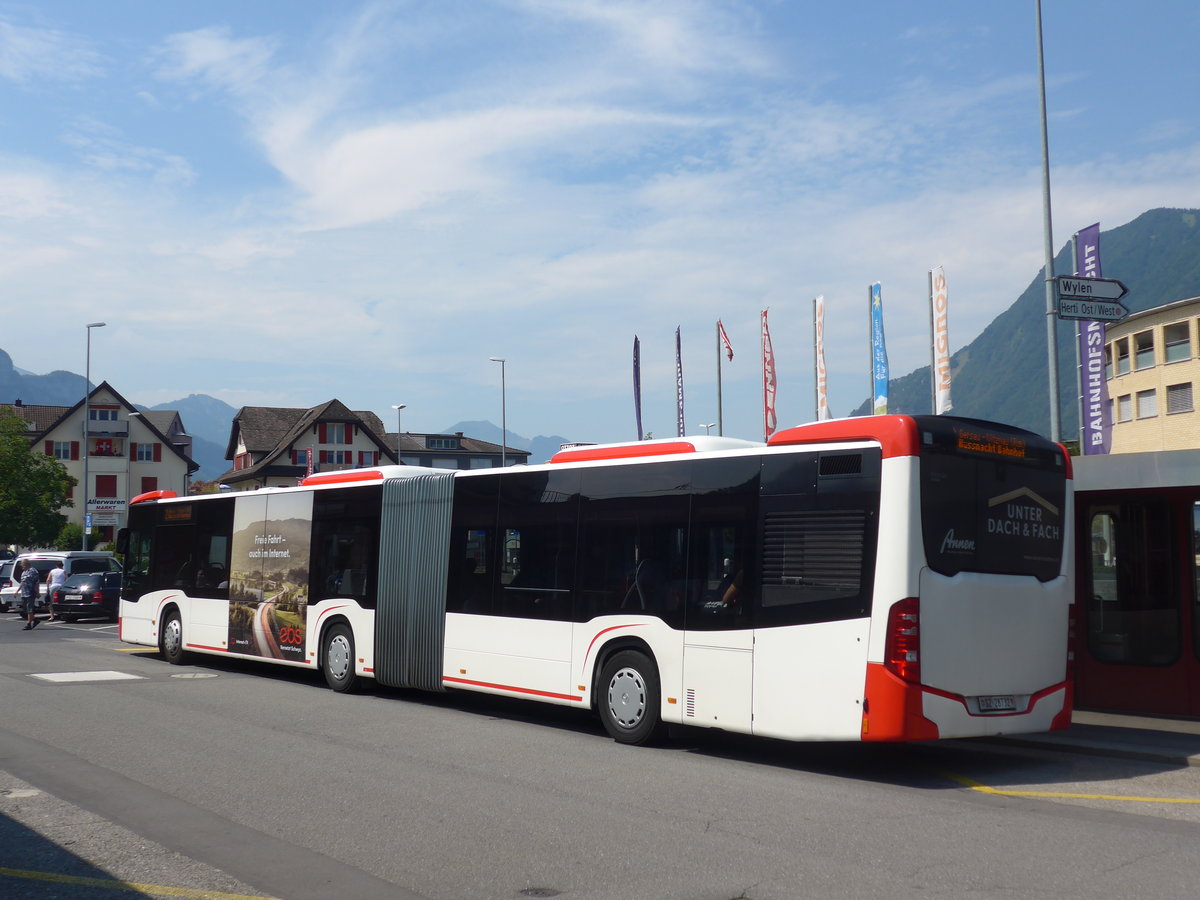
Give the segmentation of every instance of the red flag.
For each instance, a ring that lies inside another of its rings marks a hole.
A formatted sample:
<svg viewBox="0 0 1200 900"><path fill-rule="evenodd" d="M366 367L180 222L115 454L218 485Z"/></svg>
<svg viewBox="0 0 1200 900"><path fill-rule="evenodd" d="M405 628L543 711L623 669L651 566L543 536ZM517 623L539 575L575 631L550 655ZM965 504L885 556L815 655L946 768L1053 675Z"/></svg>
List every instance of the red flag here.
<svg viewBox="0 0 1200 900"><path fill-rule="evenodd" d="M776 429L777 423L775 406L776 392L776 376L774 355L768 327L767 310L762 310L761 317L763 368L764 426L765 439L769 439Z"/></svg>
<svg viewBox="0 0 1200 900"><path fill-rule="evenodd" d="M722 320L718 320L717 325L720 338L726 350L728 360L732 361L734 355L730 341L721 321Z"/></svg>

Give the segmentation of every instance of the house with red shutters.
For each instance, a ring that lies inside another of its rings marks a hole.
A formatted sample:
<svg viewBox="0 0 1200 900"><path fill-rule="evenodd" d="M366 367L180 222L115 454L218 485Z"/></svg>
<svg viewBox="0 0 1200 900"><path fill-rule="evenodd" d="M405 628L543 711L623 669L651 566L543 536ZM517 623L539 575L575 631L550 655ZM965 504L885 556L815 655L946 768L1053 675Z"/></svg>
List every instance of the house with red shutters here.
<svg viewBox="0 0 1200 900"><path fill-rule="evenodd" d="M226 455L232 466L219 479L222 485L240 491L279 486L293 486L308 473L397 464L394 442L389 443L382 421L374 412L352 411L337 399L309 409L266 407L243 407L234 415Z"/></svg>
<svg viewBox="0 0 1200 900"><path fill-rule="evenodd" d="M92 533L101 542L112 541L117 530L125 524L129 499L150 491L171 490L181 495L188 493L190 475L200 467L191 458L192 439L186 432L179 414L173 410L139 411L108 383L104 381L73 406L29 405L19 401L1 405L25 421L32 450L58 459L77 482L69 497L72 504L59 510L70 521L86 527L85 512L91 514Z"/></svg>

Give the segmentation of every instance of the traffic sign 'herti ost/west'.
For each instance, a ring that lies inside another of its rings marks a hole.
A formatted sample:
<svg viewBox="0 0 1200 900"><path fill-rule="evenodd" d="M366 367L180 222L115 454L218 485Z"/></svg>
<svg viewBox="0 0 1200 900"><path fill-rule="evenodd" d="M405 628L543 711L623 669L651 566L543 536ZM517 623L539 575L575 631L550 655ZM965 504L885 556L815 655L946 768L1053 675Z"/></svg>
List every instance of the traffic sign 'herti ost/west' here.
<svg viewBox="0 0 1200 900"><path fill-rule="evenodd" d="M1102 321L1118 321L1129 315L1129 310L1117 301L1127 293L1126 285L1115 279L1082 278L1065 276L1054 277L1057 297L1057 314L1059 318Z"/></svg>

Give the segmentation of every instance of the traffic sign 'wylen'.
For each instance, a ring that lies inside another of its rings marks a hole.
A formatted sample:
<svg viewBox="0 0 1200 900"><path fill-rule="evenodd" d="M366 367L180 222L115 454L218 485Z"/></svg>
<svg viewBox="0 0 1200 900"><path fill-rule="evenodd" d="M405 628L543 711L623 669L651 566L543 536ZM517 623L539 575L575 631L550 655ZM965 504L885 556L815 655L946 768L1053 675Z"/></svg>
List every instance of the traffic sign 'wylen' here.
<svg viewBox="0 0 1200 900"><path fill-rule="evenodd" d="M1117 279L1082 278L1066 276L1058 276L1054 278L1058 302L1057 316L1063 319L1118 321L1128 315L1129 310L1117 301L1127 293L1127 287Z"/></svg>

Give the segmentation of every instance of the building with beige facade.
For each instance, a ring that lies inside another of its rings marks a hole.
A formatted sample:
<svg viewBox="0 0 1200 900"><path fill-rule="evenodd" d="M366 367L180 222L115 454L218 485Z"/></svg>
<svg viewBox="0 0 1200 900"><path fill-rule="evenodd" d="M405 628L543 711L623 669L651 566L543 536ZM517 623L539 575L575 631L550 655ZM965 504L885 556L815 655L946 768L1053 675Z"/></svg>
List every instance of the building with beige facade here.
<svg viewBox="0 0 1200 900"><path fill-rule="evenodd" d="M74 406L28 405L18 401L3 406L26 421L32 451L55 457L78 482L70 494L71 505L60 510L68 522L87 527L86 513L90 513L91 531L98 542L113 541L116 531L125 524L129 500L143 493L167 489L183 495L189 492L189 476L200 467L190 457L192 442L176 410L139 411L105 381Z"/></svg>
<svg viewBox="0 0 1200 900"><path fill-rule="evenodd" d="M1111 453L1200 448L1200 417L1197 413L1196 402L1200 387L1200 296L1136 313L1108 327L1105 339L1105 374L1108 392L1109 420L1112 425Z"/></svg>

